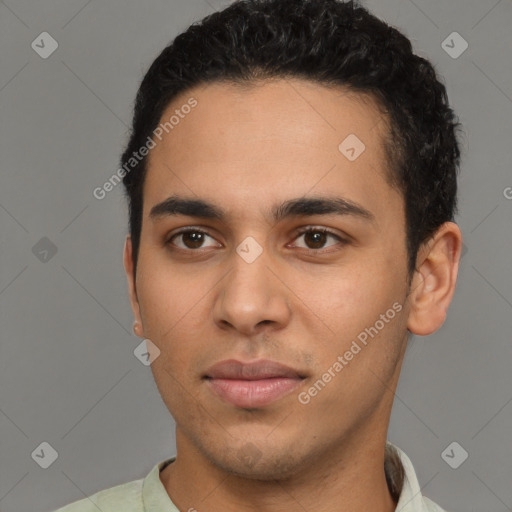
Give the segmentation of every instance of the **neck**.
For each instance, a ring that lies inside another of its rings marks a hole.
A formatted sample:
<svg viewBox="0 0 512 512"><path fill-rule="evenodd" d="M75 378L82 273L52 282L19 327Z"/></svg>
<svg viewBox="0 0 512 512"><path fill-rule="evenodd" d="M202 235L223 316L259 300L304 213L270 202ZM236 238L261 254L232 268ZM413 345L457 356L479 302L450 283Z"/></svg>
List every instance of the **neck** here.
<svg viewBox="0 0 512 512"><path fill-rule="evenodd" d="M349 439L304 462L302 469L290 477L277 480L261 480L242 478L225 472L201 454L177 427L177 456L175 462L171 464L161 473L160 477L173 503L181 510L207 512L222 510L226 512L285 512L293 509L314 510L318 512L338 512L341 508L355 512L371 511L378 512L394 512L401 485L400 477L394 484L392 470L393 462L388 455L387 463L388 471L387 476L385 470L386 441L385 432L378 436L370 427L363 443L360 438L361 432Z"/></svg>

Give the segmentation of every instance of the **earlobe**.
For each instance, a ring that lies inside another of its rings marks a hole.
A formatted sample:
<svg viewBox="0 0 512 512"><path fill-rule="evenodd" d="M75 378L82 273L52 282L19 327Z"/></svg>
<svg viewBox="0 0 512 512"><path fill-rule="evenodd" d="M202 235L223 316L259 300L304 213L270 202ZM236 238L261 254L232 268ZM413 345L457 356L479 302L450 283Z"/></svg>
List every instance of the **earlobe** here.
<svg viewBox="0 0 512 512"><path fill-rule="evenodd" d="M127 277L129 292L130 303L135 320L134 319L133 333L140 337L144 337L140 308L137 295L135 277L133 271L133 261L132 244L130 235L127 235L125 242L123 256L124 266Z"/></svg>
<svg viewBox="0 0 512 512"><path fill-rule="evenodd" d="M437 231L434 236L421 246L417 258L417 266L412 281L408 299L410 311L407 324L409 331L414 334L423 336L431 334L440 328L445 320L447 311L454 294L462 245L462 236L459 228L454 222L445 222Z"/></svg>
<svg viewBox="0 0 512 512"><path fill-rule="evenodd" d="M144 335L142 330L142 326L136 319L133 324L133 333L137 336L141 338L144 338Z"/></svg>

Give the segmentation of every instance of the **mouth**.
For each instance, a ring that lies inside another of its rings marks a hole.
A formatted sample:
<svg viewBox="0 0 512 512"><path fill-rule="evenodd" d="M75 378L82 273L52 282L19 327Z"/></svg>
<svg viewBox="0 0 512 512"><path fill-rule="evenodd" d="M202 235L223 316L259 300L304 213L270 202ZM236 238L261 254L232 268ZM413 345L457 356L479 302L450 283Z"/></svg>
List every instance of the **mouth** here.
<svg viewBox="0 0 512 512"><path fill-rule="evenodd" d="M307 376L291 368L273 361L261 360L250 363L245 363L232 359L218 363L210 368L203 377L214 394L234 406L242 408L259 408L274 402L290 393L300 385Z"/></svg>

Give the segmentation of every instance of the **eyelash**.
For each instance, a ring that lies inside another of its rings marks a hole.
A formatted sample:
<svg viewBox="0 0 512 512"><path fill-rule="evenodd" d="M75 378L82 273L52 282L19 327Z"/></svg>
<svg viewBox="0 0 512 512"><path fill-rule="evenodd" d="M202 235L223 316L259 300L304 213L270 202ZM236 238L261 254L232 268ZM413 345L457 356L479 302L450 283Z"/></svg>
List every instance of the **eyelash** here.
<svg viewBox="0 0 512 512"><path fill-rule="evenodd" d="M199 233L214 238L205 231L199 228L189 227L175 233L165 241L165 246L170 246L172 250L196 253L201 252L201 248L195 249L184 249L180 247L173 247L172 241L179 236L188 233ZM312 233L320 233L332 236L340 242L342 246L346 245L350 242L327 228L307 227L296 233L294 240L305 234ZM323 249L314 249L298 248L307 253L321 253Z"/></svg>

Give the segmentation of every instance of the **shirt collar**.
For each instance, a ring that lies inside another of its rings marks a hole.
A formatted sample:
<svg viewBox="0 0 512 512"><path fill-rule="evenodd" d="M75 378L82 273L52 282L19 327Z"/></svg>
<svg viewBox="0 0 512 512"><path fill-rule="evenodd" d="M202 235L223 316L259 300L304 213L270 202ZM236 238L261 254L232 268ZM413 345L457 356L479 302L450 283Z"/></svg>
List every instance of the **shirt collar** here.
<svg viewBox="0 0 512 512"><path fill-rule="evenodd" d="M157 464L146 477L143 481L142 492L143 512L180 512L178 508L173 504L160 478L160 471L164 469L166 466L175 461L176 456L171 458Z"/></svg>
<svg viewBox="0 0 512 512"><path fill-rule="evenodd" d="M386 450L393 451L398 455L403 469L403 480L399 499L394 512L431 512L435 511L444 512L443 510L422 495L420 486L413 466L408 456L399 448L388 441L386 444Z"/></svg>

